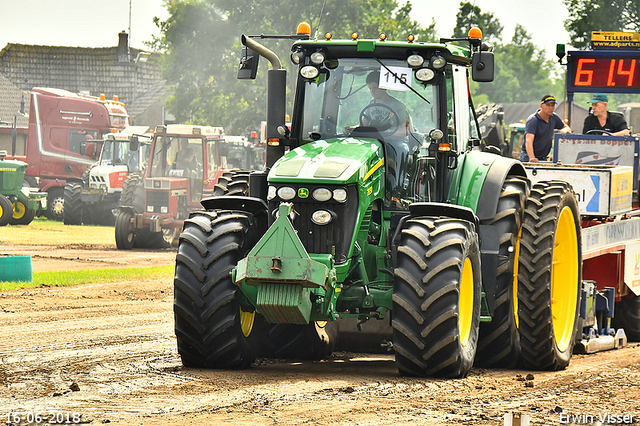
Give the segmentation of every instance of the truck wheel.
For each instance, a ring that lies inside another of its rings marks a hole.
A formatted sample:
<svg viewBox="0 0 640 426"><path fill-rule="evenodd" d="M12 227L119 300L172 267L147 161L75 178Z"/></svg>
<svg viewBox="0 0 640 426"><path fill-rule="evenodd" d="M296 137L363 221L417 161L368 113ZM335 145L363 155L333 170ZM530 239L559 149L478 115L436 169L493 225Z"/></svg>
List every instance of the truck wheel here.
<svg viewBox="0 0 640 426"><path fill-rule="evenodd" d="M283 324L265 324L265 329L259 349L259 356L270 358L282 358L308 360L320 360L329 357L333 352L338 336L338 323L334 321L323 321L321 322L313 322L307 325Z"/></svg>
<svg viewBox="0 0 640 426"><path fill-rule="evenodd" d="M613 318L612 325L615 329L623 328L629 341L640 342L640 297L633 295L630 297L626 297L615 303L615 317Z"/></svg>
<svg viewBox="0 0 640 426"><path fill-rule="evenodd" d="M64 207L64 192L63 188L57 187L53 187L48 190L47 205L46 217L51 220L59 221L63 221Z"/></svg>
<svg viewBox="0 0 640 426"><path fill-rule="evenodd" d="M517 177L511 177L505 181L499 198L496 216L485 224L494 226L499 236L500 245L499 250L499 261L496 282L494 311L491 322L481 322L478 348L475 364L484 367L494 367L511 368L515 366L520 356L520 345L517 321L517 291L518 251L520 231L529 184L525 178Z"/></svg>
<svg viewBox="0 0 640 426"><path fill-rule="evenodd" d="M13 216L13 206L10 200L4 195L0 194L0 226L6 226L10 221Z"/></svg>
<svg viewBox="0 0 640 426"><path fill-rule="evenodd" d="M397 267L395 271L393 301L393 344L398 368L402 374L421 376L466 377L474 361L478 340L481 303L481 272L479 244L477 235L472 224L463 220L447 218L419 217L408 220L402 232L397 254Z"/></svg>
<svg viewBox="0 0 640 426"><path fill-rule="evenodd" d="M535 184L527 201L520 243L518 277L518 311L522 356L525 367L542 370L563 370L569 363L574 347L580 305L581 271L581 239L580 216L575 195L569 183L558 181L546 181Z"/></svg>
<svg viewBox="0 0 640 426"><path fill-rule="evenodd" d="M116 217L115 230L115 236L117 248L121 250L131 250L136 242L136 238L132 221L133 216L131 212L127 211L123 211Z"/></svg>
<svg viewBox="0 0 640 426"><path fill-rule="evenodd" d="M191 217L185 221L178 248L174 281L174 314L178 351L185 366L215 368L248 368L255 360L259 343L261 318L255 311L242 308L239 299L239 288L232 282L231 272L240 259L244 258L259 238L259 227L254 217L248 213L227 211L193 212Z"/></svg>
<svg viewBox="0 0 640 426"><path fill-rule="evenodd" d="M36 210L32 209L29 209L28 204L26 204L22 201L18 200L13 204L13 214L10 220L10 224L15 225L27 225L32 222L36 214Z"/></svg>
<svg viewBox="0 0 640 426"><path fill-rule="evenodd" d="M75 182L69 182L65 184L64 191L64 198L63 221L65 225L82 225L82 211L83 207L81 198L82 194L82 184Z"/></svg>

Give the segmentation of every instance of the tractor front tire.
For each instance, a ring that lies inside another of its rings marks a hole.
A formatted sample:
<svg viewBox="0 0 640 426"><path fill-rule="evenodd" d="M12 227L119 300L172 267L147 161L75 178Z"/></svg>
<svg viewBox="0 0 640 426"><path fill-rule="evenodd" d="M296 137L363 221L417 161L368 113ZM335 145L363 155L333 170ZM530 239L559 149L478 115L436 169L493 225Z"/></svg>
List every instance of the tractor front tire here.
<svg viewBox="0 0 640 426"><path fill-rule="evenodd" d="M64 191L64 200L63 221L65 225L82 225L82 213L83 207L81 198L82 192L82 184L75 182L69 182L65 184Z"/></svg>
<svg viewBox="0 0 640 426"><path fill-rule="evenodd" d="M248 213L232 211L193 212L189 219L185 221L178 248L174 281L174 314L178 351L185 366L204 368L225 368L242 369L247 368L255 361L260 338L262 317L253 310L244 310L240 303L240 289L231 280L231 273L239 261L244 258L259 239L259 227L255 217Z"/></svg>
<svg viewBox="0 0 640 426"><path fill-rule="evenodd" d="M525 368L541 370L559 370L568 367L574 348L581 298L581 238L580 215L575 194L568 183L560 181L544 181L535 183L527 200L519 251L518 288L518 310L522 357Z"/></svg>
<svg viewBox="0 0 640 426"><path fill-rule="evenodd" d="M13 206L10 200L4 195L0 194L0 226L5 226L9 223L13 216Z"/></svg>
<svg viewBox="0 0 640 426"><path fill-rule="evenodd" d="M115 239L117 248L121 250L131 250L134 246L136 242L136 237L134 227L132 222L133 214L129 211L121 211L116 219L115 226Z"/></svg>
<svg viewBox="0 0 640 426"><path fill-rule="evenodd" d="M481 305L481 271L479 241L474 225L467 221L450 218L420 217L409 219L401 233L401 238L397 253L397 266L395 270L393 301L393 336L396 364L402 374L417 376L435 376L455 378L466 377L473 364L477 348Z"/></svg>
<svg viewBox="0 0 640 426"><path fill-rule="evenodd" d="M498 202L496 216L484 224L494 226L499 238L499 261L496 281L494 310L491 322L481 322L478 350L476 357L476 365L485 367L513 368L520 358L520 345L517 321L517 287L518 251L520 231L523 219L525 204L529 189L529 183L525 178L517 177L510 177L504 183Z"/></svg>
<svg viewBox="0 0 640 426"><path fill-rule="evenodd" d="M27 225L31 223L35 217L36 213L36 209L29 209L28 204L18 199L13 205L13 214L10 220L10 224L15 225Z"/></svg>

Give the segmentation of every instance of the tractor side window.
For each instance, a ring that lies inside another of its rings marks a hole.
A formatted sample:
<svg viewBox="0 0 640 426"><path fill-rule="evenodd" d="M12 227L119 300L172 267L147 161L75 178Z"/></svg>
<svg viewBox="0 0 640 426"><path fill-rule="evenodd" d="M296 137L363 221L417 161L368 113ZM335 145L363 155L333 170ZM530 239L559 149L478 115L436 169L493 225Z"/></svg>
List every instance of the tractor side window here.
<svg viewBox="0 0 640 426"><path fill-rule="evenodd" d="M446 75L446 82L447 104L447 141L451 146L451 150L454 151L456 142L456 119L454 86L453 77L453 73L450 65L449 67L448 65Z"/></svg>
<svg viewBox="0 0 640 426"><path fill-rule="evenodd" d="M304 110L305 112L302 118L301 128L302 132L300 136L300 139L307 142L312 140L312 134L321 132L320 126L323 115L323 109L319 107L323 103L325 84L328 73L320 73L320 75L315 79L304 84L307 86L304 92Z"/></svg>
<svg viewBox="0 0 640 426"><path fill-rule="evenodd" d="M480 139L479 128L478 130L477 122L475 119L475 112L471 104L469 106L469 111L470 123L469 121L470 129L470 137L474 139Z"/></svg>

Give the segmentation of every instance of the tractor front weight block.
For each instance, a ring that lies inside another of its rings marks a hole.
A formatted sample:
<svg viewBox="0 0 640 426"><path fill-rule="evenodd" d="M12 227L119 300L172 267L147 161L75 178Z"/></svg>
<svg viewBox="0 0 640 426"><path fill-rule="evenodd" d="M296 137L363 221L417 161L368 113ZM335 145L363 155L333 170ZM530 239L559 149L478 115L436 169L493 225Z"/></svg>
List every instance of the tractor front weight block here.
<svg viewBox="0 0 640 426"><path fill-rule="evenodd" d="M312 308L311 293L317 291L326 292L331 269L324 264L310 258L289 219L293 206L289 203L283 203L279 208L279 216L246 257L239 261L233 273L233 279L250 302L269 323L309 324Z"/></svg>

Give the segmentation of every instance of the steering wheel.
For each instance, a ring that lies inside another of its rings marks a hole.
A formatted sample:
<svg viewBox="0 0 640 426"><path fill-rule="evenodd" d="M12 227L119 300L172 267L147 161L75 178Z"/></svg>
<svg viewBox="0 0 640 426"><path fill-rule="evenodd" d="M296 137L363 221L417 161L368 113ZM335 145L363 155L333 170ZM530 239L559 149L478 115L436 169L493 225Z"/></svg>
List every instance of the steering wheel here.
<svg viewBox="0 0 640 426"><path fill-rule="evenodd" d="M613 136L613 134L605 130L597 129L594 129L587 131L586 134L596 134L595 132L599 132L600 133L596 133L600 135L606 134L605 135Z"/></svg>
<svg viewBox="0 0 640 426"><path fill-rule="evenodd" d="M359 120L360 126L366 126L375 127L382 135L390 135L396 132L400 125L400 120L398 115L392 108L385 104L379 103L368 104L361 112Z"/></svg>

